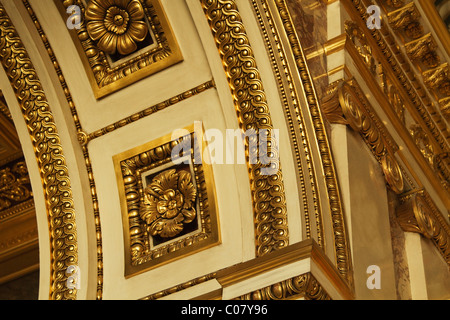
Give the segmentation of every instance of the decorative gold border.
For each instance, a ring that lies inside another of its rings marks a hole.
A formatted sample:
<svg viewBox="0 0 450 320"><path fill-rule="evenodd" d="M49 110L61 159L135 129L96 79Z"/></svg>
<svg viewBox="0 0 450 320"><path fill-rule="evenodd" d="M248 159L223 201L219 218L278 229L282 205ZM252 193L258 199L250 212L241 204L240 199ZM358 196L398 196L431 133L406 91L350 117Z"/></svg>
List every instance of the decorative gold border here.
<svg viewBox="0 0 450 320"><path fill-rule="evenodd" d="M211 167L205 159L199 165L194 158L197 153L205 156L206 145L203 136L203 130L193 125L184 129L190 132L188 139L191 159L194 170L200 204L201 231L148 252L145 248L145 231L137 213L143 200L143 188L141 178L141 172L156 168L173 161L171 153L177 142L172 140L171 134L117 155L113 159L118 184L121 206L124 233L125 253L125 277L130 277L151 269L211 247L221 243L218 215L216 204L215 186ZM185 143L181 139L178 143ZM196 146L191 144L197 142Z"/></svg>
<svg viewBox="0 0 450 320"><path fill-rule="evenodd" d="M311 157L311 148L304 120L300 106L299 98L291 75L288 71L288 67L286 63L286 55L283 51L279 42L280 37L277 29L274 25L273 18L269 9L266 1L260 1L262 7L261 11L256 0L252 0L253 7L259 22L266 44L267 49L271 60L272 67L277 78L280 93L283 98L284 110L290 133L291 142L297 164L297 169L299 182L303 204L304 213L304 231L308 240L312 237L312 232L315 232L319 245L325 250L325 240L323 234L323 217L321 213L321 205L319 199L319 192L317 192L317 179ZM309 187L312 195L314 214L313 214L309 203L306 177L309 177ZM275 42L276 50L269 39L268 29L272 32L272 37ZM311 231L311 229L315 219L316 229ZM263 17L267 18L268 28L266 26ZM302 160L306 161L306 167L304 168ZM302 159L300 148L304 154Z"/></svg>
<svg viewBox="0 0 450 320"><path fill-rule="evenodd" d="M95 226L97 253L97 290L96 299L101 301L103 293L103 264L102 241L102 237L100 219L100 215L96 187L88 149L85 145L82 148L83 155L88 176L94 216ZM46 35L41 26L28 0L22 0L23 3L39 34L48 54L59 80L72 114L73 120L79 136L83 135L82 127L78 117L77 111L64 76L51 46Z"/></svg>
<svg viewBox="0 0 450 320"><path fill-rule="evenodd" d="M115 92L136 82L142 79L176 64L183 60L182 54L160 0L140 0L143 6L147 19L152 23L152 29L156 39L157 47L128 60L117 66L111 66L108 61L104 52L100 50L87 34L86 26L83 20L79 29L71 30L70 33L79 53L81 59L85 68L95 96L98 99ZM61 13L64 21L66 21L68 17L66 10L70 5L79 5L83 14L85 9L81 0L53 0Z"/></svg>
<svg viewBox="0 0 450 320"><path fill-rule="evenodd" d="M273 10L272 15L276 15L283 25L290 48L284 50L293 50L289 52L294 56L296 65L303 87L315 131L317 142L320 152L322 166L326 183L329 201L334 240L334 244L337 267L342 276L347 279L350 286L353 286L352 263L349 242L344 217L344 213L332 154L326 131L325 124L318 103L318 99L314 90L314 86L306 63L305 55L302 48L287 6L285 0L275 0L274 3L277 11Z"/></svg>
<svg viewBox="0 0 450 320"><path fill-rule="evenodd" d="M20 38L2 4L0 2L0 59L21 107L22 111L34 148L38 166L40 170L46 204L49 223L51 263L50 291L49 295L50 299L76 299L77 289L68 289L66 285L67 276L66 271L68 266L77 264L78 255L74 204L68 170L54 119L36 71Z"/></svg>
<svg viewBox="0 0 450 320"><path fill-rule="evenodd" d="M248 37L235 1L231 0L200 0L222 61L238 117L239 125L243 131L250 130L257 132L262 129L267 129L270 133L273 126L262 82ZM257 164L250 164L247 158L253 204L255 227L255 235L256 255L260 256L287 246L289 241L286 204L282 174L280 167L275 168L277 172L272 175L262 175L261 170L268 167L263 165L259 160ZM258 155L265 157L270 151L276 158L278 155L277 148L268 133L268 145L274 147L268 147L264 155L260 149ZM248 141L246 141L246 152L248 158L249 152Z"/></svg>

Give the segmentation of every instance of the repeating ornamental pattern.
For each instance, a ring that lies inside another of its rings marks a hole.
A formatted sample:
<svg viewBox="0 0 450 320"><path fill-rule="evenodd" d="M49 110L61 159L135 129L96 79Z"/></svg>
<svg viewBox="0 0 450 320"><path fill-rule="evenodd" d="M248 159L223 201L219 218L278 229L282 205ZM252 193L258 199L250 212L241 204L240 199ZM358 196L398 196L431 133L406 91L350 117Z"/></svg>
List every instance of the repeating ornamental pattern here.
<svg viewBox="0 0 450 320"><path fill-rule="evenodd" d="M246 140L246 148L251 156L253 152L267 158L268 154L275 158L278 157L277 147L270 137L273 126L261 79L245 29L235 2L230 0L200 0L207 18L226 73L237 113L240 127L243 131L250 130L258 131L265 129L268 137L267 150L249 150L249 145L256 145ZM266 175L262 172L268 168L259 162L255 164L249 163L248 168L251 186L255 224L255 231L256 255L260 256L287 246L289 241L286 204L282 174L279 164L269 168L273 174Z"/></svg>
<svg viewBox="0 0 450 320"><path fill-rule="evenodd" d="M76 299L76 289L69 289L66 285L67 278L66 271L69 266L77 264L78 256L76 232L75 213L69 175L55 122L40 81L26 50L3 6L0 3L0 55L1 63L9 79L21 108L33 144L42 182L48 215L50 235L51 271L49 295L51 299Z"/></svg>

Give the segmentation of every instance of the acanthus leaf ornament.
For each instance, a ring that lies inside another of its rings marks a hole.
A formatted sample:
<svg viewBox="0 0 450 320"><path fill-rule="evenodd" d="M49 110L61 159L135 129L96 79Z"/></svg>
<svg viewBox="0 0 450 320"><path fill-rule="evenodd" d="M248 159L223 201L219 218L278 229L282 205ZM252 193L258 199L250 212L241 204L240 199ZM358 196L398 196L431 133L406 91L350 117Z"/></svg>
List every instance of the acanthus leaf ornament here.
<svg viewBox="0 0 450 320"><path fill-rule="evenodd" d="M100 49L109 54L114 54L117 52L121 55L127 55L132 53L138 49L137 43L142 42L146 37L148 33L148 28L144 18L144 10L139 0L112 0L108 1L102 0L91 0L87 6L85 15L87 23L86 26L89 36L95 41Z"/></svg>
<svg viewBox="0 0 450 320"><path fill-rule="evenodd" d="M182 170L178 172L174 169L164 171L156 176L148 187L144 191L144 203L141 207L140 214L142 219L146 222L148 231L151 236L155 236L159 235L163 238L171 238L182 232L185 224L191 223L196 217L195 201L197 192L192 182L191 174Z"/></svg>

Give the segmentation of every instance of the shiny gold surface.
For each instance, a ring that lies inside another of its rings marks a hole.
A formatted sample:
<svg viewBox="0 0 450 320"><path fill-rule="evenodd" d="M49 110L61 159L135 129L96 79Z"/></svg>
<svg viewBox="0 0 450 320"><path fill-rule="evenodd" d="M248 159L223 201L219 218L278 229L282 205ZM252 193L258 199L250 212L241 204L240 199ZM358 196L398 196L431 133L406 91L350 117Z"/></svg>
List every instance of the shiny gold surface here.
<svg viewBox="0 0 450 320"><path fill-rule="evenodd" d="M50 299L69 299L76 298L76 289L67 289L65 282L67 278L66 271L67 266L77 264L78 255L77 250L75 213L68 170L53 116L40 82L32 63L12 23L3 6L0 5L0 48L0 59L19 103L32 140L38 165L40 171L49 220L50 246L52 258L51 265L51 283L49 295Z"/></svg>
<svg viewBox="0 0 450 320"><path fill-rule="evenodd" d="M447 189L448 183L446 180L448 169L448 162L442 162L440 168L433 167L420 150L421 146L417 144L412 135L410 129L411 125L418 125L424 130L434 151L434 156L439 158L439 154L446 154L442 148L447 148L447 141L431 118L433 116L440 116L435 112L428 114L426 109L421 107L421 101L415 93L414 107L411 103L410 96L406 95L398 81L401 79L407 82L406 77L400 67L396 67L392 69L383 63L393 63L390 58L387 62L383 54L380 55L376 54L373 55L374 62L369 62L361 54L361 49L357 49L361 44L353 39L346 42L345 49L352 58L362 76L369 79L366 83L372 94L379 103L393 125L397 133L401 136L407 147L409 152L413 154L420 167L425 173L443 202L448 208L450 205L450 200ZM351 26L360 30L352 34L360 36L363 29L351 21ZM374 73L373 67L374 63L377 67ZM409 90L414 91L410 83ZM404 120L408 118L408 123ZM440 124L444 127L444 122ZM374 45L373 50L377 49ZM370 39L365 37L366 41Z"/></svg>
<svg viewBox="0 0 450 320"><path fill-rule="evenodd" d="M234 299L237 300L286 300L303 298L306 300L331 300L331 298L311 273L307 273L283 281L264 288L260 289Z"/></svg>
<svg viewBox="0 0 450 320"><path fill-rule="evenodd" d="M352 266L350 248L348 242L348 238L344 218L344 212L334 164L330 146L325 126L324 120L320 111L318 100L308 68L306 64L305 56L288 9L284 0L276 0L275 5L278 12L276 16L281 19L290 47L287 55L292 55L295 60L296 65L300 78L308 106L320 152L322 169L326 183L333 233L336 263L339 271L349 282L352 286ZM276 11L271 11L274 16ZM290 72L294 73L294 69Z"/></svg>
<svg viewBox="0 0 450 320"><path fill-rule="evenodd" d="M269 271L294 262L309 258L323 271L327 278L345 299L353 299L353 294L352 290L331 261L325 255L323 251L314 240L310 239L292 245L263 257L259 257L254 259L222 270L217 273L217 281L225 288ZM310 298L328 298L328 296L321 287L316 296L308 291L308 281L311 279L304 279L310 276L314 277L315 270L306 276L303 274L286 280L281 283L277 283L263 289L252 292L240 297L242 299L250 300L269 299L283 299L292 298L301 294L310 295Z"/></svg>

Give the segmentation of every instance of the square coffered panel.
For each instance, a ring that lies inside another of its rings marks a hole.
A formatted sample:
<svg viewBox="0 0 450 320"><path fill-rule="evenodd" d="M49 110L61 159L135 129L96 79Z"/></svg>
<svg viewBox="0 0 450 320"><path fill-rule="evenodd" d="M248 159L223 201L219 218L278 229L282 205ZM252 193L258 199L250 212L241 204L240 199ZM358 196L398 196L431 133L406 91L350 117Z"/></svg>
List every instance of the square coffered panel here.
<svg viewBox="0 0 450 320"><path fill-rule="evenodd" d="M220 239L212 173L210 166L195 160L205 147L199 144L201 132L195 132L193 126L186 129L186 134L175 140L170 136L161 138L113 157L118 182L122 213L125 248L125 276L131 276L171 261L194 253L220 243Z"/></svg>
<svg viewBox="0 0 450 320"><path fill-rule="evenodd" d="M67 1L55 0L68 27L84 65L96 98L98 99L124 88L142 79L182 61L182 55L163 8L159 0L71 0Z"/></svg>

